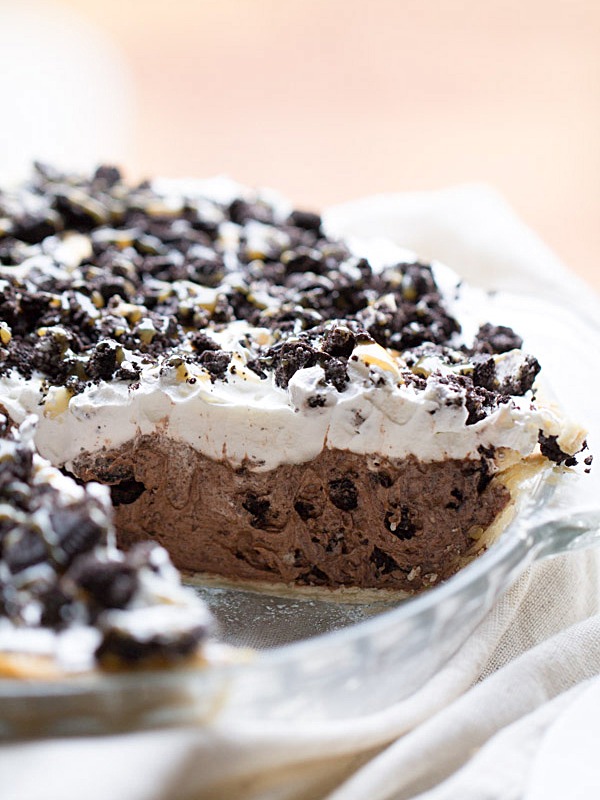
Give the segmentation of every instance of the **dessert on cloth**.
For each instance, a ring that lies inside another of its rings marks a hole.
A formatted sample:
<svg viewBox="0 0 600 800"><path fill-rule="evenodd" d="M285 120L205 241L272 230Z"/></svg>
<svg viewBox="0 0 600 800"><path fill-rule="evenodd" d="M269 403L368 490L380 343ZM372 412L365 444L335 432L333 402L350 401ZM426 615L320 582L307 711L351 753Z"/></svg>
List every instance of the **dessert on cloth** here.
<svg viewBox="0 0 600 800"><path fill-rule="evenodd" d="M555 464L572 467L585 446L584 432L543 396L538 359L522 349L522 337L500 320L480 319L476 300L465 294L456 275L442 265L423 262L391 245L364 251L326 233L320 215L293 209L271 193L252 191L228 182L155 182L129 186L115 167L101 167L89 176L67 175L39 164L30 182L0 196L0 398L9 417L18 424L31 412L40 416L35 439L41 455L82 482L98 481L110 487L119 544L127 547L150 539L165 546L179 569L254 583L336 588L383 589L412 594L449 577L496 536L510 516L522 483L534 472Z"/></svg>
<svg viewBox="0 0 600 800"><path fill-rule="evenodd" d="M251 800L398 800L418 797L422 800L539 797L528 793L538 768L537 760L557 727L576 704L597 702L600 667L600 552L598 548L571 552L531 565L499 600L469 640L422 689L401 701L391 697L382 711L359 714L350 707L342 720L319 717L318 708L307 722L275 712L249 719L235 707L200 728L13 744L0 747L0 773L6 795L47 800L78 800L84 794L90 800L131 800L133 791L138 799ZM516 320L522 322L528 344L532 340L561 402L588 424L591 449L600 433L597 403L600 381L597 370L589 369L589 357L599 338L580 318L600 316L598 300L557 262L556 258L514 215L494 193L486 189L466 187L438 193L390 196L332 210L324 218L346 233L397 236L402 243L457 266L467 264L469 279L494 289L500 276L503 289L517 289L530 299L513 302ZM597 739L597 730L571 730L570 742L553 764L569 779L569 794L577 798L578 786L598 786L598 759L577 760ZM593 468L591 474L566 483L563 513L573 513L591 499L598 509L598 476ZM564 785L554 776L559 798L565 796ZM560 311L552 318L552 299L560 301ZM356 218L370 225L366 232Z"/></svg>

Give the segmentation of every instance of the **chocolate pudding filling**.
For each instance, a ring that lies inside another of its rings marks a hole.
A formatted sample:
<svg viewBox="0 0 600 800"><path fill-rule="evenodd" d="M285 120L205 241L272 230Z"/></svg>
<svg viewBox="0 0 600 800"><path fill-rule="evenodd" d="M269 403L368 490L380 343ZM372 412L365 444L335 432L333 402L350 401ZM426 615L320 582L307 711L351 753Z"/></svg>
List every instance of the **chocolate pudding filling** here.
<svg viewBox="0 0 600 800"><path fill-rule="evenodd" d="M270 471L255 471L249 465L236 468L225 461L214 461L187 445L155 434L142 436L118 449L81 456L73 465L77 478L111 484L119 542L123 548L150 538L167 548L176 566L189 571L215 574L226 578L335 588L344 587L381 588L416 592L450 576L459 568L461 558L510 501L510 493L496 477L492 451L481 454L481 458L424 463L414 457L391 459L326 449L310 463L282 465Z"/></svg>

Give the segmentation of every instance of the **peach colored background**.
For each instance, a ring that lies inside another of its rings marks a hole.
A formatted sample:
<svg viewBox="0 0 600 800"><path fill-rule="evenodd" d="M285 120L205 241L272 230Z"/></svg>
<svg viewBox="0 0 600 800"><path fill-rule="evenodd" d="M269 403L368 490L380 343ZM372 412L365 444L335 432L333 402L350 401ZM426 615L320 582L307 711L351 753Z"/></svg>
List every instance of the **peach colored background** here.
<svg viewBox="0 0 600 800"><path fill-rule="evenodd" d="M242 181L277 187L299 204L316 207L379 191L435 188L458 182L480 180L494 184L571 267L600 289L600 2L593 0L171 0L61 0L107 32L122 51L132 71L136 93L136 143L128 170L130 174L206 175L224 171Z"/></svg>

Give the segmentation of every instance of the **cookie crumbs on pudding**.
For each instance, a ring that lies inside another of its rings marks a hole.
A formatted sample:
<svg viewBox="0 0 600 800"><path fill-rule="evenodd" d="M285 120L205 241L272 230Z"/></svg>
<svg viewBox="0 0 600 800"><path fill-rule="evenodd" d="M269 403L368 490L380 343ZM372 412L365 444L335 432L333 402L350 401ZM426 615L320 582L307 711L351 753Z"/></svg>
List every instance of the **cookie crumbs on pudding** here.
<svg viewBox="0 0 600 800"><path fill-rule="evenodd" d="M16 422L32 411L40 415L36 441L42 455L84 481L98 480L111 486L118 537L126 545L151 538L165 545L179 568L260 582L417 591L451 575L509 509L518 492L519 474L554 463L570 467L584 444L584 432L566 422L554 407L536 399L540 366L511 328L476 319L477 309L463 307L458 279L447 269L399 255L394 249L377 261L328 236L319 215L289 208L283 200L228 183L156 182L129 186L114 167L102 167L90 177L66 175L40 165L30 184L0 195L0 398Z"/></svg>

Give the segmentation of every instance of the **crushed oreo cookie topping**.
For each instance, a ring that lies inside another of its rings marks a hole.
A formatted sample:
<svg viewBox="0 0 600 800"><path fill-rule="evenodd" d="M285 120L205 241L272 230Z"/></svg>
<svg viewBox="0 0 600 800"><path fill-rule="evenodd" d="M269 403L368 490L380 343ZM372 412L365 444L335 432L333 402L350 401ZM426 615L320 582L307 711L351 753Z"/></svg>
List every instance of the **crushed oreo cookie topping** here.
<svg viewBox="0 0 600 800"><path fill-rule="evenodd" d="M428 385L456 388L452 401L466 406L469 425L478 422L511 399L529 392L539 367L534 358L514 354L523 342L510 328L483 325L470 346L459 343L460 325L450 312L428 264L413 262L377 269L325 234L319 215L299 210L284 213L259 195L222 202L192 195L163 196L148 182L129 187L116 167L101 166L89 177L64 174L39 163L30 182L14 192L0 192L0 375L43 376L42 401L51 389L61 388L63 397L54 393L52 402L59 405L99 382L124 381L134 392L143 369L155 366L163 376L194 383L191 366L212 382L226 381L242 367L286 390L296 371L321 367L319 384L305 405L318 410L325 402L321 388L333 387L341 395L349 385L348 363L360 345L376 344L394 355L398 381L419 391ZM234 322L245 324L243 357L217 341L219 333ZM428 371L426 358L433 355L447 369Z"/></svg>
<svg viewBox="0 0 600 800"><path fill-rule="evenodd" d="M540 430L538 438L541 452L545 457L559 465L563 464L568 467L572 467L578 465L578 460L572 455L563 451L558 443L558 437L555 435L546 435ZM593 458L589 457L583 460L587 466L590 466ZM584 441L582 449L587 449L587 443Z"/></svg>
<svg viewBox="0 0 600 800"><path fill-rule="evenodd" d="M19 632L53 630L58 635L67 631L83 632L83 640L92 642L91 654L101 666L109 668L132 663L172 663L190 654L208 633L208 612L192 592L183 588L165 550L151 543L137 544L126 554L116 549L111 521L112 512L106 489L96 484L80 486L38 457L33 446L34 421L29 419L18 429L11 426L6 415L0 415L0 633L15 632L18 653ZM3 642L11 642L5 634Z"/></svg>

